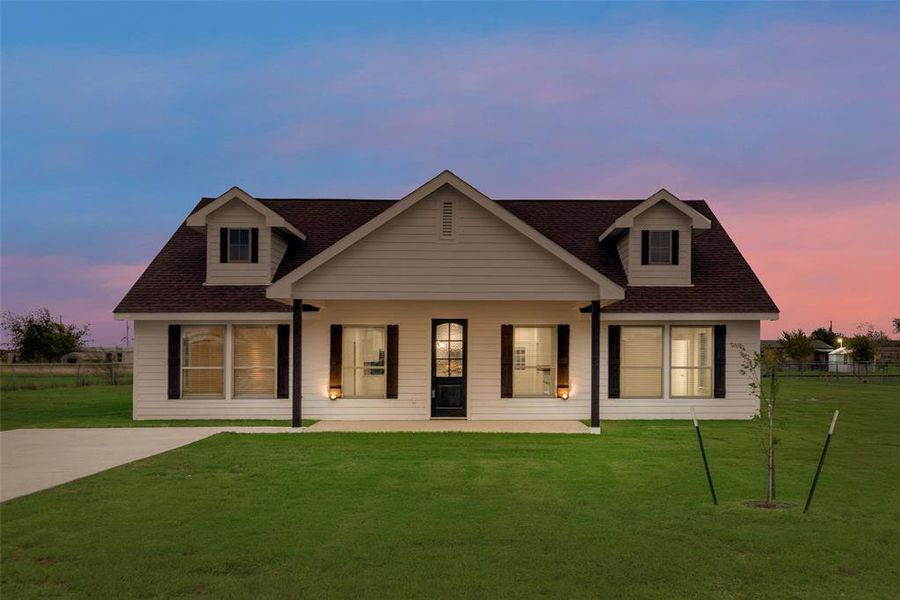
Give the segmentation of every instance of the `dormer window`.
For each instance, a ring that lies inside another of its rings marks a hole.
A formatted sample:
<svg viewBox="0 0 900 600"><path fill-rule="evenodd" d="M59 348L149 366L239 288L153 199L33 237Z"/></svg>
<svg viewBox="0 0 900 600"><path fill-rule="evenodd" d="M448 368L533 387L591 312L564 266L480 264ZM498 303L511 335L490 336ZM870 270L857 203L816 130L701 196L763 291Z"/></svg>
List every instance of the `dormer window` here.
<svg viewBox="0 0 900 600"><path fill-rule="evenodd" d="M245 263L250 262L250 228L244 229L229 229L229 240L228 261L231 263Z"/></svg>
<svg viewBox="0 0 900 600"><path fill-rule="evenodd" d="M220 228L220 263L258 263L259 228Z"/></svg>
<svg viewBox="0 0 900 600"><path fill-rule="evenodd" d="M645 230L641 232L641 265L678 265L679 243L678 230Z"/></svg>
<svg viewBox="0 0 900 600"><path fill-rule="evenodd" d="M650 231L649 264L656 265L666 265L671 264L672 255L671 254L671 231Z"/></svg>

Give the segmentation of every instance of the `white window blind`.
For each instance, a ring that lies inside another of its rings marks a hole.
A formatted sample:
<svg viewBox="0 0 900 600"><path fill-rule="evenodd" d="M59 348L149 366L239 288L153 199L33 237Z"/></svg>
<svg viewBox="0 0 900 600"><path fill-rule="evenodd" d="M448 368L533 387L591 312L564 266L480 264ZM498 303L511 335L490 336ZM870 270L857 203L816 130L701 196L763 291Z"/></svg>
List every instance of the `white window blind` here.
<svg viewBox="0 0 900 600"><path fill-rule="evenodd" d="M556 326L530 327L514 326L513 341L515 352L515 368L513 374L513 397L556 397Z"/></svg>
<svg viewBox="0 0 900 600"><path fill-rule="evenodd" d="M649 231L649 264L671 264L672 260L671 253L671 231Z"/></svg>
<svg viewBox="0 0 900 600"><path fill-rule="evenodd" d="M348 398L386 398L386 370L385 366L386 346L386 329L382 327L359 327L343 326L342 358L342 375L343 397Z"/></svg>
<svg viewBox="0 0 900 600"><path fill-rule="evenodd" d="M672 397L689 397L708 398L712 397L712 368L713 336L712 327L671 327L671 377L670 388Z"/></svg>
<svg viewBox="0 0 900 600"><path fill-rule="evenodd" d="M224 354L225 326L183 326L182 331L182 398L220 398L224 396Z"/></svg>
<svg viewBox="0 0 900 600"><path fill-rule="evenodd" d="M622 327L621 331L620 364L621 398L661 398L663 391L662 377L663 373L663 327Z"/></svg>
<svg viewBox="0 0 900 600"><path fill-rule="evenodd" d="M233 329L233 379L234 387L233 394L235 398L275 398L277 351L277 327L270 325L235 325Z"/></svg>

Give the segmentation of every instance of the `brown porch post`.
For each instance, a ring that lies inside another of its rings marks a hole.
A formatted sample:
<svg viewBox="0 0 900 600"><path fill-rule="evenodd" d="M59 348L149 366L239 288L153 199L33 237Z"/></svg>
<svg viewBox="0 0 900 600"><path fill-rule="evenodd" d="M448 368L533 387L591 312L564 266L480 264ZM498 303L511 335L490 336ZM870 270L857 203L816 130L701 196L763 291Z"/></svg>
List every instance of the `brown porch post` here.
<svg viewBox="0 0 900 600"><path fill-rule="evenodd" d="M599 380L600 370L600 304L598 300L591 301L591 428L600 428L599 398L600 394L600 384Z"/></svg>
<svg viewBox="0 0 900 600"><path fill-rule="evenodd" d="M302 363L302 319L303 305L302 300L296 299L293 300L292 369L293 375L291 399L292 397L292 427L297 428L301 427L302 420L301 415Z"/></svg>

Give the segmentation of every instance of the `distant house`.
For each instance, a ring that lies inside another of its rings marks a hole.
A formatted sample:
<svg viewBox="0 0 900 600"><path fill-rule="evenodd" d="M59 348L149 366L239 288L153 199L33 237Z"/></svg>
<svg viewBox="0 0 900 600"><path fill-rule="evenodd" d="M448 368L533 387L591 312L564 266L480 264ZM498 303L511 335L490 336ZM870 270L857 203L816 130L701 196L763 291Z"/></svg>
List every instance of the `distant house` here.
<svg viewBox="0 0 900 600"><path fill-rule="evenodd" d="M85 347L80 350L68 353L63 355L58 362L70 364L107 362L133 363L133 348L109 347L97 346L95 347Z"/></svg>
<svg viewBox="0 0 900 600"><path fill-rule="evenodd" d="M824 369L829 360L829 353L835 349L828 344L818 339L812 339L813 353L803 358L798 361L788 357L783 358L786 364L797 364L798 362L807 363L815 363L813 366ZM760 344L762 348L774 348L783 352L783 343L781 339L776 340L761 340Z"/></svg>
<svg viewBox="0 0 900 600"><path fill-rule="evenodd" d="M852 350L845 347L840 347L828 353L828 368L829 372L838 373L849 373L853 371L853 367Z"/></svg>

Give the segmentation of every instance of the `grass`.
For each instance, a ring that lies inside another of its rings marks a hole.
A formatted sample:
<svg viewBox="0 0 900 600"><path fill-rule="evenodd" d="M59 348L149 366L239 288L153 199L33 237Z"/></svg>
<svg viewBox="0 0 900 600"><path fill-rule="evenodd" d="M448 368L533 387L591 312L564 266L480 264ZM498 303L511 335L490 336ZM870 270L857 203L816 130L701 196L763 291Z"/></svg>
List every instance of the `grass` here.
<svg viewBox="0 0 900 600"><path fill-rule="evenodd" d="M0 373L0 391L4 392L20 390L28 390L58 388L66 388L92 386L109 384L111 380L109 374L93 373L86 370L84 374L72 374L24 373L20 372L16 373L9 369ZM133 378L131 373L123 373L118 375L117 381L118 385L131 386ZM71 365L62 365L66 368Z"/></svg>
<svg viewBox="0 0 900 600"><path fill-rule="evenodd" d="M760 422L704 422L703 431L721 504L712 506L690 422L606 422L601 436L431 433L384 434L218 435L177 450L2 505L2 583L4 595L17 598L80 597L396 597L849 598L893 598L900 587L900 399L898 386L791 380L783 383L779 412L779 499L793 504L786 510L760 510L745 505L764 494L765 463ZM837 407L842 412L810 515L800 512L832 413Z"/></svg>
<svg viewBox="0 0 900 600"><path fill-rule="evenodd" d="M0 400L0 431L23 428L102 427L202 426L290 426L290 420L132 420L131 387L122 385L106 385L69 388L59 388L32 390L3 391ZM308 426L316 421L304 420L303 425Z"/></svg>

